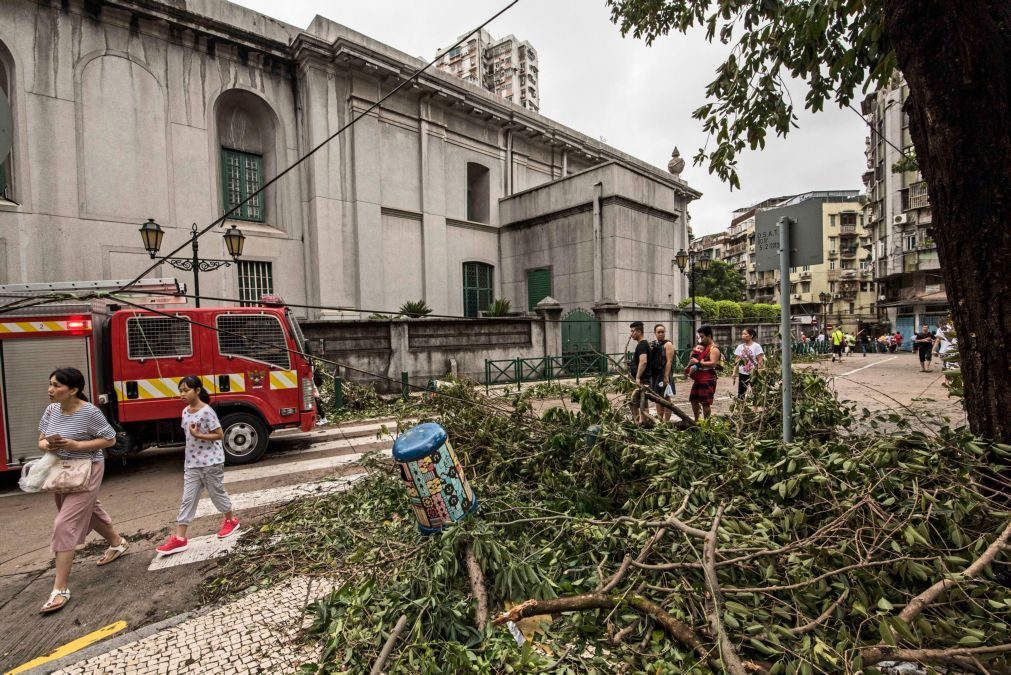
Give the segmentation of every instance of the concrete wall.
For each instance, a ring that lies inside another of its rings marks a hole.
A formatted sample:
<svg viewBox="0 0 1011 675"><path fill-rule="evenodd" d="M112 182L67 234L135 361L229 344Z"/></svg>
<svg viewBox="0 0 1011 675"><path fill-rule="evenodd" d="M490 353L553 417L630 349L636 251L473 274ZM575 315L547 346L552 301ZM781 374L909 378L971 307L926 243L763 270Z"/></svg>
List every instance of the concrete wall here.
<svg viewBox="0 0 1011 675"><path fill-rule="evenodd" d="M481 382L485 380L485 360L531 358L555 354L551 348L554 333L561 331L558 322L535 319L517 319L457 320L421 319L409 320L352 322L346 321L309 321L300 323L305 335L311 342L315 354L342 365L342 376L349 380L370 384L382 392L400 392L401 372L408 372L411 385L422 386L455 370L457 375Z"/></svg>
<svg viewBox="0 0 1011 675"><path fill-rule="evenodd" d="M610 303L655 313L670 320L670 309L687 291L687 283L682 275L673 273L672 261L678 248L687 248L687 198L670 182L666 182L610 162L503 199L500 205L502 216L502 293L517 307L527 306L526 274L529 269L548 266L552 272L552 295L566 309Z"/></svg>

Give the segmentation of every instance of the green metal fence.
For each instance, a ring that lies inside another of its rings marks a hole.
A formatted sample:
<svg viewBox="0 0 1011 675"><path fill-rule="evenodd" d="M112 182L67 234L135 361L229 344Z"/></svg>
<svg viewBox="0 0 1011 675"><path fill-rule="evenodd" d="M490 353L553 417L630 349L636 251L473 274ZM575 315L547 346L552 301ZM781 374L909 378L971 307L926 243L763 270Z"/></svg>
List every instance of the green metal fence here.
<svg viewBox="0 0 1011 675"><path fill-rule="evenodd" d="M507 384L514 384L518 386L523 383L567 379L579 379L585 377L619 374L628 372L628 364L632 357L632 353L605 354L590 352L581 352L567 355L485 361L485 379L486 389L492 385ZM675 361L671 371L677 374L686 366L691 350L675 350Z"/></svg>

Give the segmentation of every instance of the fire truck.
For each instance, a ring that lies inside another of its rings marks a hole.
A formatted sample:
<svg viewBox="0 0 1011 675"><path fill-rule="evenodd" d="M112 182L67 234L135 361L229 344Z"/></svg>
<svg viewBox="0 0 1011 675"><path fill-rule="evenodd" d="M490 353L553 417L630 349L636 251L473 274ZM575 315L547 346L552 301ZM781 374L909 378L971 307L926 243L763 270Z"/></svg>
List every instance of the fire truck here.
<svg viewBox="0 0 1011 675"><path fill-rule="evenodd" d="M147 304L144 310L113 299L81 301L73 300L121 288L125 281L75 282L0 286L0 304L8 307L0 316L0 471L19 470L23 463L39 456L37 424L48 402L48 376L57 367L73 366L86 375L89 399L100 408L118 432L117 445L106 452L119 458L150 446L179 444L183 439L180 420L183 404L178 397L178 382L187 375L199 375L223 426L226 462L245 465L263 457L271 432L292 427L309 432L315 421L313 374L306 341L293 315L278 298L267 296L255 307L182 308L184 290L175 279L148 279L131 286L131 304ZM51 298L55 293L71 299L47 304L32 304L32 297Z"/></svg>

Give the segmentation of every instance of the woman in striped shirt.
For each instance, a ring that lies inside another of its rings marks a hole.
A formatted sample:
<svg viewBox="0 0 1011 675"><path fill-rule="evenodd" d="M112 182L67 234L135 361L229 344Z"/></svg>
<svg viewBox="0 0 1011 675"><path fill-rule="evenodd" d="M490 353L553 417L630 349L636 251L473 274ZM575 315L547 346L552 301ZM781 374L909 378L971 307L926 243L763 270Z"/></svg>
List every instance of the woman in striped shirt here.
<svg viewBox="0 0 1011 675"><path fill-rule="evenodd" d="M60 459L85 459L93 461L87 491L54 495L58 512L53 528L51 549L55 557L56 572L53 591L41 611L47 613L58 611L70 600L68 582L76 547L84 542L90 531L94 530L108 541L110 547L97 565L105 565L119 558L127 550L128 542L119 535L97 497L104 473L103 449L115 445L116 434L99 409L90 403L84 394L85 382L83 374L75 368L58 368L50 376L48 393L51 403L45 411L39 425L39 448L44 452L54 452Z"/></svg>

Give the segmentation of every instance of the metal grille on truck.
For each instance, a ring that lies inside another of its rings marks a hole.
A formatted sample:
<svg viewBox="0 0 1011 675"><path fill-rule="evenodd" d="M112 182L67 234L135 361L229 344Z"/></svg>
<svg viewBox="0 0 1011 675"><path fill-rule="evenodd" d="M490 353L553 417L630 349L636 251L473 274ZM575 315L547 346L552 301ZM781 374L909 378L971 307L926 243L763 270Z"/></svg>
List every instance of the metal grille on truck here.
<svg viewBox="0 0 1011 675"><path fill-rule="evenodd" d="M225 356L236 356L269 364L285 370L290 369L288 346L282 325L275 315L255 315L235 314L233 315L218 315L217 320L219 352Z"/></svg>
<svg viewBox="0 0 1011 675"><path fill-rule="evenodd" d="M187 357L193 354L192 345L191 326L187 320L164 317L132 317L127 320L128 359L141 359L175 357Z"/></svg>

